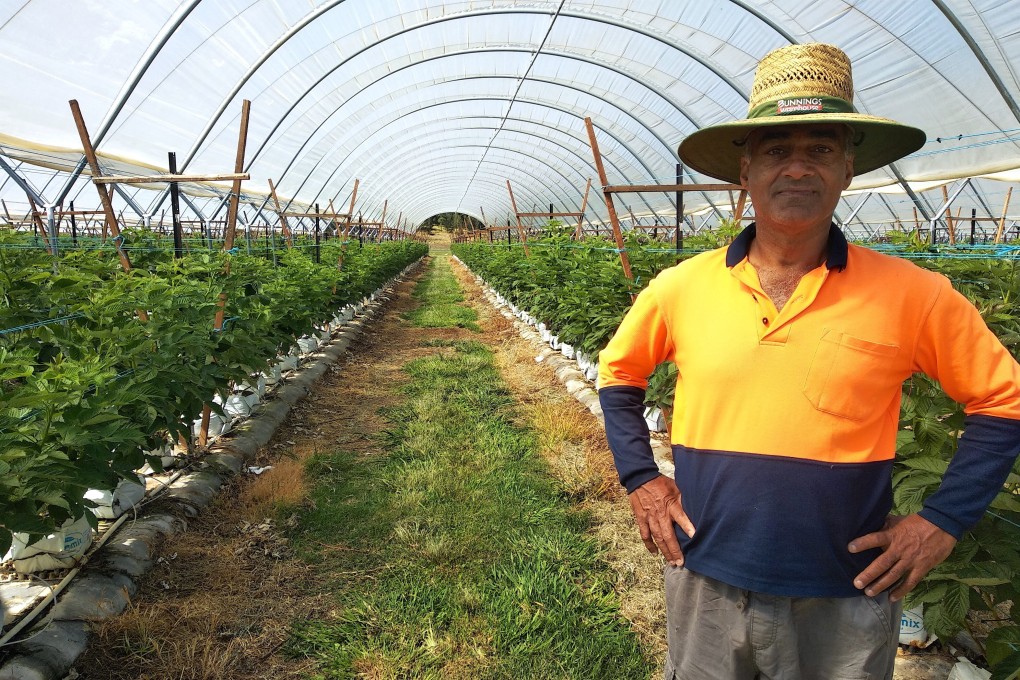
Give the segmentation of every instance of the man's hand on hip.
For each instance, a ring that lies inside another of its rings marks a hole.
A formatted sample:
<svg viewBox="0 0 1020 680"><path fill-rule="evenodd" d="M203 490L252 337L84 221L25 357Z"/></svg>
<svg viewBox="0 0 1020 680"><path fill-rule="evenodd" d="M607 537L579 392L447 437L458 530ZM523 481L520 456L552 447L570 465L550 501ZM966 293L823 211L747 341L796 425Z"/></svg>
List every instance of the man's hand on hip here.
<svg viewBox="0 0 1020 680"><path fill-rule="evenodd" d="M895 586L889 595L892 602L900 600L920 582L928 572L948 557L957 542L953 536L916 514L904 517L889 515L882 530L855 539L847 546L851 554L879 547L884 552L854 579L854 586L863 590L869 596L873 596Z"/></svg>
<svg viewBox="0 0 1020 680"><path fill-rule="evenodd" d="M683 509L680 494L673 480L665 476L659 476L645 483L630 494L629 498L642 540L650 553L661 552L667 561L674 566L682 566L684 559L673 528L674 522L690 537L694 536L695 528Z"/></svg>

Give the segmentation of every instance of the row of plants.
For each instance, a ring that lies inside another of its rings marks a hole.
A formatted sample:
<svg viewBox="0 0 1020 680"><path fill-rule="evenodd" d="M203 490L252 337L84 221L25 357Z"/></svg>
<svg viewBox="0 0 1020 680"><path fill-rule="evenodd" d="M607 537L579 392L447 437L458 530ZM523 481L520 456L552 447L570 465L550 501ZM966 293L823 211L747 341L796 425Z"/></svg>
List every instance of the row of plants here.
<svg viewBox="0 0 1020 680"><path fill-rule="evenodd" d="M190 436L192 422L216 393L226 398L232 386L250 380L345 305L359 302L428 251L425 245L409 241L370 244L327 242L317 249L299 240L292 249L282 246L271 255L196 250L178 259L166 248L140 247L145 235L125 234L124 246L132 246L133 270L124 273L113 246L61 249L55 258L24 234L0 230L0 556L7 551L14 531L42 535L85 513L87 489L111 489L148 461L158 470L160 446ZM218 311L225 321L220 329L213 328Z"/></svg>
<svg viewBox="0 0 1020 680"><path fill-rule="evenodd" d="M623 242L635 278L625 278L615 243L604 239L573 240L569 231L554 228L529 241L529 257L520 245L476 243L455 244L452 251L473 271L510 302L550 328L562 340L593 358L609 341L629 307L632 299L656 273L706 248L722 246L735 230L706 233L679 253L668 243L656 242L640 232L627 232ZM908 608L923 604L925 629L947 640L966 627L980 643L996 679L1020 677L1020 607L1009 606L1020 598L1020 462L978 526L963 537L950 558L934 570L906 601ZM905 383L894 478L894 511L898 514L914 513L938 486L957 445L964 418L962 408L946 396L935 382L920 374ZM1020 357L1020 272L1016 259L996 257L991 249L981 258L968 248L966 257L953 257L951 252L918 243L901 251L922 266L946 275L980 310L984 319L1014 356ZM676 366L662 365L652 376L647 393L647 406L671 408ZM993 628L986 637L983 626Z"/></svg>

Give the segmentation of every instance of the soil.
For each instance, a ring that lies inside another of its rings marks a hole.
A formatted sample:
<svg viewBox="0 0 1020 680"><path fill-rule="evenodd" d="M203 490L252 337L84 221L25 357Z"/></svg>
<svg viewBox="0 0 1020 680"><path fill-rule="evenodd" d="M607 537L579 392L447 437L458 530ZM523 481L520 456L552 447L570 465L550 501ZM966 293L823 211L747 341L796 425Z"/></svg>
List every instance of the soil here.
<svg viewBox="0 0 1020 680"><path fill-rule="evenodd" d="M562 479L573 499L592 508L601 521L594 531L607 548L607 560L615 572L623 610L647 649L660 656L665 652L660 560L646 552L637 535L626 498L621 494L598 421L563 390L551 369L534 361L538 348L520 338L513 326L486 302L472 276L454 264L469 304L478 311L481 334L464 329L413 329L401 316L417 305L411 294L419 274L395 287L384 314L372 321L344 358L325 375L314 392L298 405L254 464L274 467L260 475L244 474L233 479L212 506L191 522L188 531L169 540L126 613L96 626L89 650L79 659L70 677L92 680L284 679L310 677L314 672L312 662L283 655L289 623L298 618L329 617L330 595L319 590L310 569L292 557L274 514L277 502L299 504L305 500L301 461L320 450L340 444L369 456L378 452L374 434L384 427L379 408L396 403L402 365L432 350L422 345L430 339L471 339L492 346L502 375L522 406L522 412L537 428L569 425L574 433L569 443L552 445L545 452L553 473ZM898 680L944 680L948 670L897 673Z"/></svg>

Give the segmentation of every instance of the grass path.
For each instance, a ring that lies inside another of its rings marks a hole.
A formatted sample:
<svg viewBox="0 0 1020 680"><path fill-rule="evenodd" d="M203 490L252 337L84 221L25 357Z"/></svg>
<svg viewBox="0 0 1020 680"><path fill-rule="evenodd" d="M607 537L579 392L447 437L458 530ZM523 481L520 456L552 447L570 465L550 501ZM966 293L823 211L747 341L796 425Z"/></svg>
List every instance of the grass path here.
<svg viewBox="0 0 1020 680"><path fill-rule="evenodd" d="M555 678L641 677L648 674L635 637L621 616L596 543L585 534L591 519L565 502L537 452L535 433L520 425L517 407L493 363L492 351L475 340L439 340L424 338L425 356L403 365L402 403L385 410L384 454L367 462L357 454L340 450L311 459L308 469L315 480L314 509L302 515L301 555L311 563L326 557L319 545L342 543L352 551L345 574L335 578L327 561L320 563L341 610L337 620L311 621L299 626L289 652L321 658L329 673L342 678L354 672L368 677ZM472 326L465 307L451 303L449 289L456 284L445 260L438 261L419 289L448 291L447 295L425 295L422 306L408 317L435 327Z"/></svg>
<svg viewBox="0 0 1020 680"><path fill-rule="evenodd" d="M592 503L613 488L600 434L580 406L560 399L561 389L536 371L532 357L513 352L506 323L468 302L447 258L439 253L414 292L401 285L384 320L372 325L363 342L300 408L264 453L272 471L239 485L183 539L168 547L175 559L152 573L135 608L101 628L98 641L78 669L82 678L649 678L657 672L656 615L637 599L619 594L648 581L648 564L634 550L626 518L616 527ZM505 382L509 365L526 364L530 375Z"/></svg>

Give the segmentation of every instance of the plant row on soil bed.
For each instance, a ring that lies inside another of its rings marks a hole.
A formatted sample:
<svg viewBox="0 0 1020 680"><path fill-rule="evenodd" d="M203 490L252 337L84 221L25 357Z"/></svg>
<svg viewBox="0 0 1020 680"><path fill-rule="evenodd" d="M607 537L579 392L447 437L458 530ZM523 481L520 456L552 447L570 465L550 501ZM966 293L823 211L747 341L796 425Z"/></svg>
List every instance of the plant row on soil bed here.
<svg viewBox="0 0 1020 680"><path fill-rule="evenodd" d="M196 251L179 258L143 235L125 234L135 268L125 273L112 246L61 250L56 258L33 244L31 235L0 231L0 556L10 548L13 531L42 536L85 515L94 526L95 518L85 510L96 504L83 496L91 489L113 489L123 480L137 479L135 471L148 464L159 471L170 444L190 440L206 403L215 418L227 423L242 407L237 398L261 392L264 382L320 340L327 323L343 322L343 314L428 251L426 245L411 241L360 244L330 241L319 245L298 239L293 246L250 254ZM216 330L217 313L224 321Z"/></svg>
<svg viewBox="0 0 1020 680"><path fill-rule="evenodd" d="M658 272L699 252L692 250L677 252L670 243L657 242L638 232L627 232L624 245L635 278L625 277L616 244L606 239L573 240L571 231L552 229L529 241L529 257L519 244L462 243L453 245L453 253L523 316L593 362L611 338L635 296ZM1020 462L980 523L959 542L951 557L933 571L906 599L907 608L923 607L924 628L945 640L966 629L977 642L995 678L1014 678L1020 671L1020 607L1010 606L1020 599ZM956 448L964 418L962 407L948 398L934 381L917 374L905 383L893 480L895 514L918 512L925 498L936 490ZM945 276L978 307L985 321L1015 357L1020 356L1020 271L1015 255L1001 258L999 246L986 249L934 247L921 243L896 244L896 253ZM645 401L650 408L671 409L676 372L674 364L662 364L651 377ZM704 248L724 245L726 234L701 236Z"/></svg>

